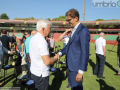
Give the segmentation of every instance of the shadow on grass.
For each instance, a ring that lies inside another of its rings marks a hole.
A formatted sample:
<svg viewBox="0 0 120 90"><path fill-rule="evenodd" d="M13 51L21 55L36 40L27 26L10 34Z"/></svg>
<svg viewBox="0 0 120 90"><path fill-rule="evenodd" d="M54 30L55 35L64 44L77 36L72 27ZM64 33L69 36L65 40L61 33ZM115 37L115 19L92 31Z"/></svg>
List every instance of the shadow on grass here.
<svg viewBox="0 0 120 90"><path fill-rule="evenodd" d="M105 65L115 72L115 73L119 72L115 69L114 69L112 65L107 62L105 62ZM88 61L90 65L92 68L93 71L95 67L95 64L90 58L89 61Z"/></svg>
<svg viewBox="0 0 120 90"><path fill-rule="evenodd" d="M106 50L110 52L108 53L113 52L118 53L116 51L110 50Z"/></svg>
<svg viewBox="0 0 120 90"><path fill-rule="evenodd" d="M94 71L95 65L95 64L90 58L88 61L91 67L92 67L92 71Z"/></svg>
<svg viewBox="0 0 120 90"><path fill-rule="evenodd" d="M5 83L4 83L0 86L2 87L10 81L14 79L15 77L14 73L8 76L5 76ZM4 76L0 81L0 82L4 81Z"/></svg>
<svg viewBox="0 0 120 90"><path fill-rule="evenodd" d="M115 90L115 88L108 85L107 85L105 81L101 79L95 81L99 82L100 86L100 90Z"/></svg>
<svg viewBox="0 0 120 90"><path fill-rule="evenodd" d="M106 67L107 66L116 73L119 72L115 69L114 69L112 65L111 65L107 62L105 62Z"/></svg>
<svg viewBox="0 0 120 90"><path fill-rule="evenodd" d="M59 74L59 72L50 74L55 76L53 80L52 79L52 84L48 86L48 90L59 90L62 84L62 81L66 79L66 77L64 73L65 70L66 72L66 67L62 67L62 71L61 69Z"/></svg>

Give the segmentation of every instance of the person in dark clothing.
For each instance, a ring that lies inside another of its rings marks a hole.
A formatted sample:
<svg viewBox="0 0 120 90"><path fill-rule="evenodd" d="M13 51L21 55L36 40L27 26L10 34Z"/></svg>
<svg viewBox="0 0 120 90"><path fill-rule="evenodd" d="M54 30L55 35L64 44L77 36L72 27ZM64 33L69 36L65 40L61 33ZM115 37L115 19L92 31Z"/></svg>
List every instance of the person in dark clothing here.
<svg viewBox="0 0 120 90"><path fill-rule="evenodd" d="M23 43L26 38L24 34L25 33L22 33L23 37L22 36L22 41Z"/></svg>
<svg viewBox="0 0 120 90"><path fill-rule="evenodd" d="M118 42L117 54L118 62L118 73L114 75L120 75L120 32L118 32L118 37L116 38L116 42Z"/></svg>
<svg viewBox="0 0 120 90"><path fill-rule="evenodd" d="M7 32L8 31L4 30L2 31L2 35L0 39L3 45L6 49L11 50L11 41L9 37L7 36ZM5 65L7 65L8 64L9 54L5 53L4 56L5 61Z"/></svg>

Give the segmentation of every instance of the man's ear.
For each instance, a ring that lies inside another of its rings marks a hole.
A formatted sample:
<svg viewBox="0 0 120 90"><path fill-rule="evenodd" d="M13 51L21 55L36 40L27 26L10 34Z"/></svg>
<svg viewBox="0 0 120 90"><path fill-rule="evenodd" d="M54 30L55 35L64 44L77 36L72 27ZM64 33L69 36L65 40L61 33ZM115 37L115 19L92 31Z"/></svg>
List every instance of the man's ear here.
<svg viewBox="0 0 120 90"><path fill-rule="evenodd" d="M45 28L43 26L42 31L43 33Z"/></svg>
<svg viewBox="0 0 120 90"><path fill-rule="evenodd" d="M77 16L76 18L75 16L76 22L79 21Z"/></svg>

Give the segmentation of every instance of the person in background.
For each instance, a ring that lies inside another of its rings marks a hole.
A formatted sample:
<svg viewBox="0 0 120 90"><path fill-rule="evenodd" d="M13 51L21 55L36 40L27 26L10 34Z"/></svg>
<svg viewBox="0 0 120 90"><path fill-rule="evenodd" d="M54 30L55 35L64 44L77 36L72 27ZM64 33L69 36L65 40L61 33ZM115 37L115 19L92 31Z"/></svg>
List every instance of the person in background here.
<svg viewBox="0 0 120 90"><path fill-rule="evenodd" d="M62 34L60 35L59 40L62 41L63 41L63 49L67 44L69 40L70 36L70 35L73 29L69 29L67 30ZM66 87L66 88L70 88L70 84L69 83ZM68 70L67 72L67 77L68 75ZM66 36L65 37L65 35L66 35Z"/></svg>
<svg viewBox="0 0 120 90"><path fill-rule="evenodd" d="M9 31L7 31L7 35L11 40L10 34L9 36Z"/></svg>
<svg viewBox="0 0 120 90"><path fill-rule="evenodd" d="M24 57L24 43L26 38L25 37L22 41L21 39L22 44L21 45L21 51L20 55L22 56L21 63L21 65L23 65L27 64ZM23 79L25 77L27 69L26 67L22 67L22 75L17 79ZM23 40L24 40L24 41L23 42Z"/></svg>
<svg viewBox="0 0 120 90"><path fill-rule="evenodd" d="M21 47L22 41L20 40L18 40L18 44L16 46L17 55L17 59L15 65L16 66L17 66L21 65L21 61L22 57L21 52Z"/></svg>
<svg viewBox="0 0 120 90"><path fill-rule="evenodd" d="M24 43L24 57L28 67L28 71L26 76L24 77L27 79L31 79L31 71L30 73L31 60L28 60L27 55L27 53L29 58L29 45L30 41L33 36L31 35L30 31L25 31L25 35L26 39Z"/></svg>
<svg viewBox="0 0 120 90"><path fill-rule="evenodd" d="M50 34L50 38L47 39L48 43L49 53L50 53L50 57L52 57L52 52L54 52L55 40L54 42L53 34Z"/></svg>
<svg viewBox="0 0 120 90"><path fill-rule="evenodd" d="M59 40L62 41L63 41L63 48L66 46L69 41L71 33L73 29L69 29L67 30L62 34L60 35ZM66 87L66 88L70 88L70 84L69 83ZM68 75L68 70L67 72L67 77ZM65 37L65 35L66 35L66 36Z"/></svg>
<svg viewBox="0 0 120 90"><path fill-rule="evenodd" d="M30 33L29 31L25 31L25 34L24 35L27 36L25 38L22 39L23 42L22 42L22 44L21 44L21 55L23 56L22 58L22 62L21 65L24 65L27 64L28 65L28 72L26 76L26 71L27 69L25 67L22 67L22 75L18 79L28 78L31 79L30 66L31 65L31 61L30 62L27 62L25 60L24 54L29 53L28 48L29 48L29 45L27 46L27 49L26 48L25 46L24 43L26 43L29 44L29 42L33 35L34 36L37 32L36 30L32 30L32 32L31 32L31 36L28 34L28 32ZM25 53L25 48L27 50L26 53ZM26 41L26 39L28 40ZM28 38L28 39L27 39ZM24 40L24 41L23 41Z"/></svg>
<svg viewBox="0 0 120 90"><path fill-rule="evenodd" d="M32 30L31 35L33 36L38 32L36 30Z"/></svg>
<svg viewBox="0 0 120 90"><path fill-rule="evenodd" d="M23 38L22 36L22 41L23 43L26 38L23 32L22 34Z"/></svg>
<svg viewBox="0 0 120 90"><path fill-rule="evenodd" d="M70 35L72 31L72 29L69 29L65 31L63 34L60 35L59 39L60 41L63 41L63 48L66 46L69 40L70 37ZM65 35L66 35L66 36ZM65 36L65 37L64 37Z"/></svg>
<svg viewBox="0 0 120 90"><path fill-rule="evenodd" d="M14 34L14 32L12 33L10 39L11 37L12 49L14 51L16 51L16 36ZM10 55L10 59L12 62L13 67L15 64L14 60L13 59L14 55Z"/></svg>
<svg viewBox="0 0 120 90"><path fill-rule="evenodd" d="M1 71L3 63L3 57L4 53L10 54L14 54L12 53L14 52L10 51L3 46L1 40L0 41L0 73L1 75ZM3 84L1 83L0 83L1 86ZM0 31L0 35L1 37L1 33Z"/></svg>
<svg viewBox="0 0 120 90"><path fill-rule="evenodd" d="M118 32L118 37L116 38L116 42L118 42L117 54L118 64L118 73L114 75L120 75L120 32Z"/></svg>
<svg viewBox="0 0 120 90"><path fill-rule="evenodd" d="M96 75L97 75L98 79L99 78L105 79L105 77L103 77L104 68L106 56L106 44L105 35L102 31L99 35L100 36L95 42L96 56L96 63L93 74Z"/></svg>
<svg viewBox="0 0 120 90"><path fill-rule="evenodd" d="M2 35L0 39L2 43L2 44L6 49L11 50L11 41L9 37L7 36L7 32L8 31L4 30L2 31ZM5 65L8 65L9 55L8 53L4 53Z"/></svg>

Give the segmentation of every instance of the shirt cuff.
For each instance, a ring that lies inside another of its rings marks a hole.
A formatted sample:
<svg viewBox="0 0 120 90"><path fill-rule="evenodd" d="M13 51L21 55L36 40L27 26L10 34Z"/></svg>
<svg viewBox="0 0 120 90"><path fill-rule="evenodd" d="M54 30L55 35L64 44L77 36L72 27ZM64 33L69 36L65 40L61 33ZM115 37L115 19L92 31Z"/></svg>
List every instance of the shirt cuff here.
<svg viewBox="0 0 120 90"><path fill-rule="evenodd" d="M8 54L10 54L10 51L8 51Z"/></svg>
<svg viewBox="0 0 120 90"><path fill-rule="evenodd" d="M62 56L62 53L60 52L58 52L59 56Z"/></svg>
<svg viewBox="0 0 120 90"><path fill-rule="evenodd" d="M85 72L79 69L78 71L81 75L82 74Z"/></svg>

